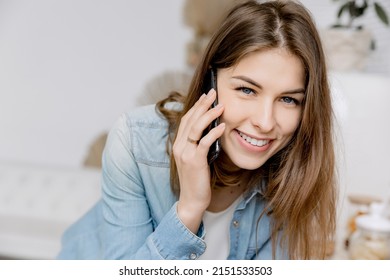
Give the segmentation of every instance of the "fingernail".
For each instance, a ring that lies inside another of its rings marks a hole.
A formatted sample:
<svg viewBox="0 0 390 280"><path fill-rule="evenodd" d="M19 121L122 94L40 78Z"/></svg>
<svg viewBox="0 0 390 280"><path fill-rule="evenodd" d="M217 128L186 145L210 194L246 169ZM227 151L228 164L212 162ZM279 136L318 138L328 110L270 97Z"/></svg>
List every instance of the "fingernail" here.
<svg viewBox="0 0 390 280"><path fill-rule="evenodd" d="M215 89L212 89L208 92L207 97L211 97L216 93Z"/></svg>
<svg viewBox="0 0 390 280"><path fill-rule="evenodd" d="M204 92L199 98L198 100L202 100L206 95Z"/></svg>

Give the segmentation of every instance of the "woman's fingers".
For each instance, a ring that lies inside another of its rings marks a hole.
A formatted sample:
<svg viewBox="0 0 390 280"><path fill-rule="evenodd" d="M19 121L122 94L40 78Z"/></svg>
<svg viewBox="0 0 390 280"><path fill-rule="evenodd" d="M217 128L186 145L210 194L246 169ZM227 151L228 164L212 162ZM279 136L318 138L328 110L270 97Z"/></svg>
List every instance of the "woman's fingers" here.
<svg viewBox="0 0 390 280"><path fill-rule="evenodd" d="M207 155L211 146L217 139L221 137L225 129L225 123L221 123L216 127L212 129L200 140L198 146L198 150L197 148L200 157L203 158L207 158Z"/></svg>
<svg viewBox="0 0 390 280"><path fill-rule="evenodd" d="M210 108L212 104L216 98L216 92L212 88L207 95L202 95L192 108L183 116L179 129L178 136L190 136L192 139L199 140L202 135L203 131L208 125L204 126L203 128L198 124L199 120ZM195 125L195 129L192 129ZM190 130L192 130L191 133L190 135ZM212 121L211 119L209 123Z"/></svg>
<svg viewBox="0 0 390 280"><path fill-rule="evenodd" d="M206 97L206 94L202 94L198 100L193 106L181 119L181 120L178 132L178 136L179 136L183 134L186 127L187 127L188 123L191 119L194 113L195 112Z"/></svg>
<svg viewBox="0 0 390 280"><path fill-rule="evenodd" d="M222 114L224 107L220 104L215 107L211 109L198 118L196 122L195 122L189 127L188 128L188 137L192 139L196 139L201 140L205 137L201 138L205 129L210 126L210 122L211 123Z"/></svg>
<svg viewBox="0 0 390 280"><path fill-rule="evenodd" d="M208 96L202 97L199 100L193 107L189 113L184 116L180 124L179 131L173 146L173 152L175 157L178 162L189 163L192 161L192 164L205 164L206 162L208 150L214 141L222 135L223 129L221 133L222 126L214 132L210 133L211 131L201 139L203 132L210 124L210 123L221 115L224 109L222 105L218 105L214 108L209 109L216 97L215 91L211 91ZM196 163L194 162L196 158Z"/></svg>

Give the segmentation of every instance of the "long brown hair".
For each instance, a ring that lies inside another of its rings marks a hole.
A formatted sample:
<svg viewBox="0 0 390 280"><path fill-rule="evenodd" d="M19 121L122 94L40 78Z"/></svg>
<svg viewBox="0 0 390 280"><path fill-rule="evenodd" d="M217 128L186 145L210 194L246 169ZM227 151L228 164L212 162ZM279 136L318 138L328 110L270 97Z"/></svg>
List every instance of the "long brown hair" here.
<svg viewBox="0 0 390 280"><path fill-rule="evenodd" d="M333 147L332 108L324 55L319 36L310 13L299 3L292 1L269 1L261 4L254 1L249 1L234 8L212 38L195 72L186 97L172 96L158 103L157 108L168 118L171 132L175 137L177 127L182 116L193 106L205 89L206 76L210 67L217 69L228 68L237 64L243 57L252 52L280 48L286 49L301 60L304 68L306 90L301 122L289 144L257 170L234 172L227 167L226 156L221 156L211 167L211 184L226 185L237 184L249 178L250 186L262 179L266 179L268 183L263 195L267 202L266 212L272 219L272 227L273 255L275 255L276 241L280 240L282 248L287 248L290 259L302 259L325 258L327 243L333 236L335 230L336 202L335 157ZM171 154L171 184L174 192L178 193L180 188L175 161ZM183 110L179 112L166 110L164 106L167 102L173 100L184 102Z"/></svg>

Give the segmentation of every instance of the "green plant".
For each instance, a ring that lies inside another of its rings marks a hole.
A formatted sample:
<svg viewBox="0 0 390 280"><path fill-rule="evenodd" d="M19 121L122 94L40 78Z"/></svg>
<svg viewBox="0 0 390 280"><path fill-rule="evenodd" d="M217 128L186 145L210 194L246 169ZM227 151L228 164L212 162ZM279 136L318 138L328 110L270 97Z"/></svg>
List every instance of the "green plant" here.
<svg viewBox="0 0 390 280"><path fill-rule="evenodd" d="M332 0L335 2L341 2L341 5L338 11L337 16L337 23L331 27L337 27L352 28L361 29L364 27L361 25L355 26L354 21L358 18L362 17L369 7L374 7L375 12L381 22L388 26L389 26L389 19L387 14L385 10L377 1L365 0ZM348 21L345 23L341 23L341 19L344 14L348 14Z"/></svg>

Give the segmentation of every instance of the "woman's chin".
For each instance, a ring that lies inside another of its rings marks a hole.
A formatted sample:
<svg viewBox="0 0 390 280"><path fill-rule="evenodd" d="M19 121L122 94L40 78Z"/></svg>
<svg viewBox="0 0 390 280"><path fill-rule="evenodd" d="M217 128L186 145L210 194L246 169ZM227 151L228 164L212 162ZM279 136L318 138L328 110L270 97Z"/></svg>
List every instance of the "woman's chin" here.
<svg viewBox="0 0 390 280"><path fill-rule="evenodd" d="M233 154L235 155L230 155L226 153L225 152L225 156L229 158L230 164L240 169L249 170L253 170L257 169L263 165L264 161L260 158L249 157L241 155Z"/></svg>
<svg viewBox="0 0 390 280"><path fill-rule="evenodd" d="M263 163L247 161L243 162L244 161L233 161L234 164L238 167L245 170L254 170L260 168L263 164Z"/></svg>

